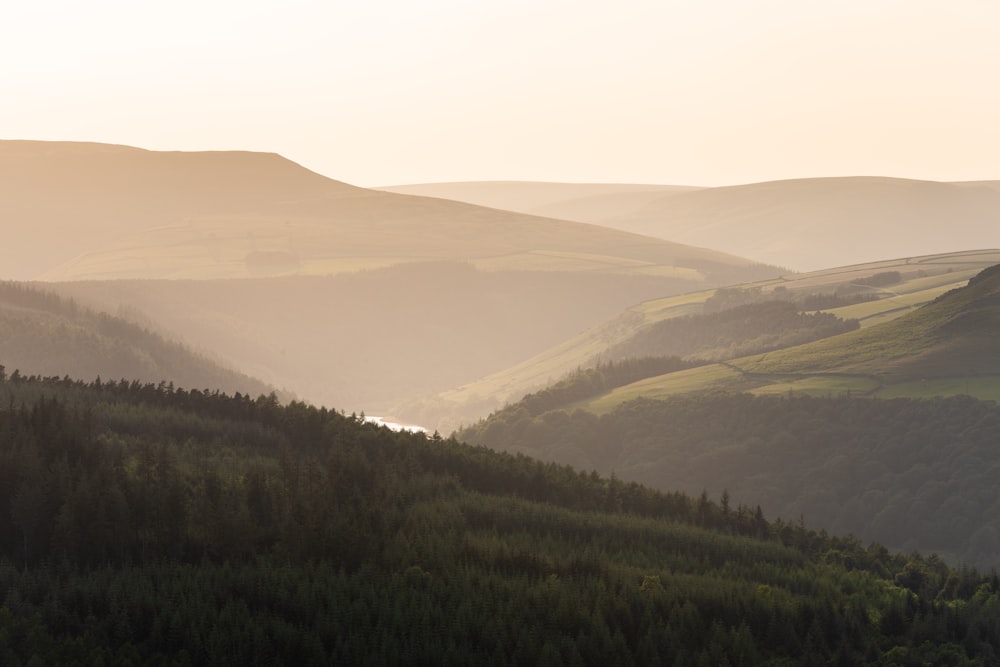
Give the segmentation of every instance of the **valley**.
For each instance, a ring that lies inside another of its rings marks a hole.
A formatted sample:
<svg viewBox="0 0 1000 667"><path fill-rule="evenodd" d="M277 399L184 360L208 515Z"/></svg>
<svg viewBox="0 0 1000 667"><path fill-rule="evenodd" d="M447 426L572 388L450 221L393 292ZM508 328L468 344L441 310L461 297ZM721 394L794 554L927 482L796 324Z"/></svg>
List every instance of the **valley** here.
<svg viewBox="0 0 1000 667"><path fill-rule="evenodd" d="M467 667L981 667L1000 666L1000 90L1000 3L828 2L220 2L126 3L5 3L0 63L0 667Z"/></svg>
<svg viewBox="0 0 1000 667"><path fill-rule="evenodd" d="M891 652L932 663L952 654L981 655L967 638L995 609L998 537L993 436L1000 424L1000 349L997 344L1000 250L981 246L796 272L722 252L547 215L617 215L626 206L653 210L668 198L708 196L714 188L538 183L444 184L438 195L461 191L475 204L359 188L322 177L276 155L235 152L163 154L120 146L0 142L0 160L16 188L0 199L2 213L29 221L8 251L12 275L34 278L0 285L0 538L0 579L10 592L0 606L0 658L15 665L36 654L60 662L77 647L127 660L126 636L142 660L171 655L219 656L230 630L206 637L176 616L179 595L187 613L252 630L255 648L230 650L246 662L272 651L314 664L377 655L384 661L522 661L543 653L573 662L585 655L616 663L659 659L780 663L802 658L851 664ZM343 604L377 590L379 599L328 610L291 590L264 594L259 584L276 571ZM445 650L414 639L411 628L445 624L454 638L489 631L497 642L454 640ZM70 590L77 607L59 607L59 620L41 614L56 590ZM291 616L325 628L308 634L292 629ZM791 205L783 183L771 211ZM241 601L221 614L213 599ZM174 598L137 592L167 586ZM543 637L530 634L539 622L552 626ZM78 180L81 163L101 166ZM36 644L6 640L32 632Z"/></svg>

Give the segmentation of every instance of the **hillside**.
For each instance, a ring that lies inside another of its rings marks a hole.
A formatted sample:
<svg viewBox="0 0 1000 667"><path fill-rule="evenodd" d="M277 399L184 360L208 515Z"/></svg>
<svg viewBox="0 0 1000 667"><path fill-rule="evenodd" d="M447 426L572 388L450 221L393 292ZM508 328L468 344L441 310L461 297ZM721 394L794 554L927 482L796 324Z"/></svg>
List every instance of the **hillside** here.
<svg viewBox="0 0 1000 667"><path fill-rule="evenodd" d="M629 304L667 294L773 276L778 270L720 253L579 223L549 219L431 198L400 195L355 187L318 175L278 155L246 152L161 152L101 144L5 141L0 142L0 218L12 222L5 243L0 246L0 264L8 276L42 277L63 294L104 313L127 312L195 348L307 400L383 414L397 404L462 384L517 363L613 315Z"/></svg>
<svg viewBox="0 0 1000 667"><path fill-rule="evenodd" d="M723 290L708 290L654 299L633 305L602 323L563 341L527 360L459 387L399 406L400 417L449 431L464 423L468 424L503 405L564 378L577 369L590 367L599 361L616 358L614 351L649 333L666 321L706 313L706 304L727 294L730 306L762 300L793 300L811 312L819 310L845 320L857 320L863 330L899 317L965 283L978 272L1000 261L1000 251L972 251L899 259L785 276L779 279L734 286ZM664 393L674 393L691 388L687 377L705 373L695 384L740 380L739 372L723 367L713 367L683 375L664 377ZM894 277L889 285L868 285L874 276ZM655 354L688 354L679 348L665 348ZM636 352L640 357L654 353L647 349ZM851 305L837 305L851 300L859 300Z"/></svg>
<svg viewBox="0 0 1000 667"><path fill-rule="evenodd" d="M570 406L533 410L533 396L455 434L468 442L609 474L657 488L696 493L704 489L715 497L726 491L736 499L761 506L765 514L798 521L839 534L852 534L863 540L876 540L894 549L936 552L952 564L966 563L985 568L1000 567L1000 525L994 479L1000 468L995 436L1000 424L1000 410L994 402L980 402L968 397L874 400L869 398L789 396L716 392L678 394L660 399L636 398L597 413Z"/></svg>
<svg viewBox="0 0 1000 667"><path fill-rule="evenodd" d="M397 403L458 386L515 364L620 312L623 305L684 289L684 282L659 277L560 272L482 271L464 263L420 263L334 276L293 276L231 280L149 280L81 281L49 284L51 288L86 305L108 311L138 313L170 335L198 349L208 350L231 366L295 393L300 399L385 416Z"/></svg>
<svg viewBox="0 0 1000 667"><path fill-rule="evenodd" d="M722 253L590 225L514 213L432 198L408 196L355 187L320 176L278 155L246 152L159 152L103 144L3 141L0 147L0 218L13 222L0 256L6 278L61 280L121 278L222 278L296 274L325 275L419 261L468 261L483 269L578 271L657 275L720 284L761 271L749 261Z"/></svg>
<svg viewBox="0 0 1000 667"><path fill-rule="evenodd" d="M518 190L508 191L484 184L436 184L402 187L398 190L447 197L464 201L489 201L490 205L528 212L586 222L698 246L704 246L799 271L812 271L835 266L870 262L892 256L913 256L975 248L1000 247L1000 188L997 181L949 183L873 177L846 177L786 180L724 187L682 189L677 187L658 194L653 186L631 190L581 190L576 197L565 197L560 201L532 201L518 195Z"/></svg>
<svg viewBox="0 0 1000 667"><path fill-rule="evenodd" d="M690 391L725 389L765 394L803 393L815 395L850 394L887 398L969 395L988 400L1000 400L1000 351L996 334L999 307L997 296L1000 281L995 266L971 277L967 285L940 294L931 302L891 320L828 339L771 352L731 360L721 365L706 366L680 375L664 375L613 390L588 402L587 408L602 412L638 396L658 398ZM871 307L869 303L830 310L837 314Z"/></svg>
<svg viewBox="0 0 1000 667"><path fill-rule="evenodd" d="M798 523L767 520L761 512L725 494L718 502L672 493L423 435L396 433L330 410L151 385L0 378L0 625L0 659L5 665L46 664L584 664L976 664L1000 651L1000 580L968 568L952 569L933 556L893 554L881 546L815 532Z"/></svg>
<svg viewBox="0 0 1000 667"><path fill-rule="evenodd" d="M8 374L17 371L24 375L61 376L84 379L124 380L157 383L164 382L191 389L206 389L239 392L254 396L273 392L272 386L230 369L152 331L116 316L93 311L36 286L14 283L0 283L0 363Z"/></svg>
<svg viewBox="0 0 1000 667"><path fill-rule="evenodd" d="M816 393L832 379L839 390L883 397L906 396L941 396L965 394L1000 401L1000 338L996 335L1000 324L1000 269L993 267L970 279L968 286L950 291L921 308L895 320L834 339L733 361L731 365L761 392L806 391Z"/></svg>
<svg viewBox="0 0 1000 667"><path fill-rule="evenodd" d="M457 433L470 442L596 470L664 488L728 490L786 518L804 514L817 526L881 541L897 549L937 550L956 562L971 562L991 568L999 565L993 539L1000 527L994 520L991 489L997 464L992 435L1000 423L1000 339L996 334L1000 320L1000 264L972 276L966 286L946 292L927 305L891 321L795 347L690 369L680 364L643 374L641 361L621 362L585 371L494 413L487 419ZM909 396L886 402L871 397ZM992 399L981 403L966 394Z"/></svg>

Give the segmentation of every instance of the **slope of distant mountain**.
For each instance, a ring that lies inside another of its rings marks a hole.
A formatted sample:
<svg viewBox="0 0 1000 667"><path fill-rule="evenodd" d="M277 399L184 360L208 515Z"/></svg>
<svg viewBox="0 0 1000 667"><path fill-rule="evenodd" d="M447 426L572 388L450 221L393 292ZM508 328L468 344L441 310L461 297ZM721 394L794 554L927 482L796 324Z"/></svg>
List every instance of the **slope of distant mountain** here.
<svg viewBox="0 0 1000 667"><path fill-rule="evenodd" d="M716 188L671 189L658 194L652 186L644 191L592 192L556 201L526 203L512 193L506 207L530 213L586 222L737 254L763 262L802 271L875 261L887 257L914 256L1000 246L1000 188L997 181L949 183L874 177L847 177L786 180ZM467 201L485 199L471 184L430 184L423 186L406 186L406 190ZM490 200L492 206L505 205L499 189Z"/></svg>
<svg viewBox="0 0 1000 667"><path fill-rule="evenodd" d="M726 281L718 273L753 268L753 262L730 255L590 225L531 216L439 199L401 195L355 187L321 176L277 155L245 152L159 152L101 144L0 141L0 215L7 233L0 255L6 277L57 280L117 278L216 278L287 274L329 274L417 261L468 261L487 269L561 270L666 275L695 281Z"/></svg>
<svg viewBox="0 0 1000 667"><path fill-rule="evenodd" d="M657 199L638 210L600 221L617 228L725 250L739 248L744 256L800 270L813 270L833 266L875 261L886 256L912 256L1000 246L1000 191L990 185L958 184L886 178L860 177L789 180L710 189Z"/></svg>
<svg viewBox="0 0 1000 667"><path fill-rule="evenodd" d="M258 380L224 367L175 342L121 318L87 309L71 301L29 285L13 283L0 283L0 363L9 375L17 369L22 375L65 376L88 381L100 376L105 381L129 380L155 384L166 382L189 389L236 392L255 396L272 392L270 386Z"/></svg>
<svg viewBox="0 0 1000 667"><path fill-rule="evenodd" d="M705 312L705 304L718 293L715 289L646 301L629 307L616 316L556 345L523 362L464 385L399 406L398 416L447 431L479 418L493 410L565 377L576 369L591 367L599 361L618 358L615 349L663 321ZM897 318L934 299L949 290L962 285L981 270L1000 261L1000 251L970 251L849 266L727 288L729 293L743 293L749 298L775 298L776 293L784 292L783 298L802 300L811 295L828 298L826 305L818 298L810 310L822 310L847 320L857 319L863 329ZM688 390L695 381L708 386L718 382L740 380L740 373L730 368L714 366L665 376L655 388L645 385L628 395L629 399L650 391L665 395ZM865 295L876 299L835 308L837 295ZM871 286L873 276L898 275L893 285ZM825 378L823 392L831 386L832 378ZM619 400L613 391L606 400ZM623 387L620 392L634 391Z"/></svg>
<svg viewBox="0 0 1000 667"><path fill-rule="evenodd" d="M605 217L618 215L665 195L698 190L697 186L641 184L537 182L529 181L473 181L398 185L376 188L382 191L447 199L534 215L597 223Z"/></svg>

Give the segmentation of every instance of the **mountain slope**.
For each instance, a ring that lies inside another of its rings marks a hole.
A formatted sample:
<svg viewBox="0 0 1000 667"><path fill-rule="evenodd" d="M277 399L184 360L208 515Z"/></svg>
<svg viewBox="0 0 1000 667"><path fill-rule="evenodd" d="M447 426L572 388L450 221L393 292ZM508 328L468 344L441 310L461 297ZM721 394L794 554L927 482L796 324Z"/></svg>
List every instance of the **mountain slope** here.
<svg viewBox="0 0 1000 667"><path fill-rule="evenodd" d="M330 274L416 261L471 261L481 268L588 271L662 275L719 283L746 269L755 270L752 262L730 255L590 225L536 217L432 198L408 196L354 187L321 176L277 155L245 152L159 152L101 144L0 141L0 218L9 222L7 241L0 250L0 260L8 278L43 277L50 280L93 278L214 278L282 274Z"/></svg>
<svg viewBox="0 0 1000 667"><path fill-rule="evenodd" d="M886 256L906 256L1000 246L1000 192L989 184L945 183L899 179L850 177L791 180L710 189L664 197L614 219L601 220L602 224L697 245L713 241L712 247L729 251L738 247L747 257L800 270L813 270L825 267L873 261Z"/></svg>
<svg viewBox="0 0 1000 667"><path fill-rule="evenodd" d="M935 556L893 554L880 545L818 533L799 523L766 520L762 512L725 495L718 501L671 493L423 435L391 432L342 413L303 405L152 386L0 378L0 508L0 591L0 660L4 664L569 664L978 664L1000 651L1000 582L996 576L948 566Z"/></svg>
<svg viewBox="0 0 1000 667"><path fill-rule="evenodd" d="M811 343L715 365L675 371L606 390L592 370L514 404L456 435L474 443L619 475L628 480L691 492L727 489L775 514L788 517L804 514L817 526L887 543L894 548L938 551L952 560L996 568L1000 529L993 488L1000 461L994 443L1000 415L1000 265L996 265L911 313L885 323ZM629 378L612 366L596 369L598 375ZM860 395L910 397L875 400ZM977 402L969 393L993 399ZM591 391L572 391L575 384Z"/></svg>
<svg viewBox="0 0 1000 667"><path fill-rule="evenodd" d="M863 375L875 377L882 385L895 386L897 396L901 385L965 378L991 381L1000 385L1000 285L1000 264L970 279L967 286L950 291L917 310L890 322L832 339L733 362L736 367L751 374L788 373L805 376L815 373L834 372L847 375Z"/></svg>
<svg viewBox="0 0 1000 667"><path fill-rule="evenodd" d="M1000 281L996 267L972 276L967 285L950 290L917 309L905 308L905 314L869 327L816 342L732 360L724 364L703 367L678 374L655 377L615 389L586 403L586 407L601 413L636 397L662 398L684 392L723 389L768 394L803 393L815 395L854 394L886 398L969 395L988 400L1000 400L1000 338L996 336L1000 306L996 295ZM830 310L843 315L870 305L863 304Z"/></svg>
<svg viewBox="0 0 1000 667"><path fill-rule="evenodd" d="M0 283L0 363L9 375L18 370L22 375L63 376L87 380L100 377L107 381L125 380L156 383L165 382L191 389L217 389L255 396L271 392L272 388L263 382L227 368L153 332L115 316L94 312L53 294L25 284Z"/></svg>

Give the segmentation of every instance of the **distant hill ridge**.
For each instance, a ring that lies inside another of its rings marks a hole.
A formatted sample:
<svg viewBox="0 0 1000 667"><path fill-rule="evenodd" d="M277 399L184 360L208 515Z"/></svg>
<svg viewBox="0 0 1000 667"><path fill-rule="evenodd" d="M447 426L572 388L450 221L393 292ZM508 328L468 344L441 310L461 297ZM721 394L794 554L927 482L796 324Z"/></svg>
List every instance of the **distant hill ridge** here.
<svg viewBox="0 0 1000 667"><path fill-rule="evenodd" d="M534 214L581 221L727 252L800 271L807 271L875 261L888 257L912 256L979 248L1000 248L1000 181L958 182L953 183L870 176L795 179L706 188L639 186L592 185L573 198L560 184L551 184L549 200L542 202L538 191L548 184L536 184L533 200L523 196L527 183L516 189L489 183L436 183L388 188L395 191L482 202Z"/></svg>
<svg viewBox="0 0 1000 667"><path fill-rule="evenodd" d="M119 278L227 278L282 274L327 275L421 261L469 261L484 269L593 271L661 275L697 282L730 282L732 277L716 275L720 270L761 271L753 262L735 256L587 224L534 216L455 202L383 192L352 186L320 175L276 154L238 151L198 152L149 151L130 147L88 143L0 141L0 219L9 222L0 256L5 278L61 280Z"/></svg>

